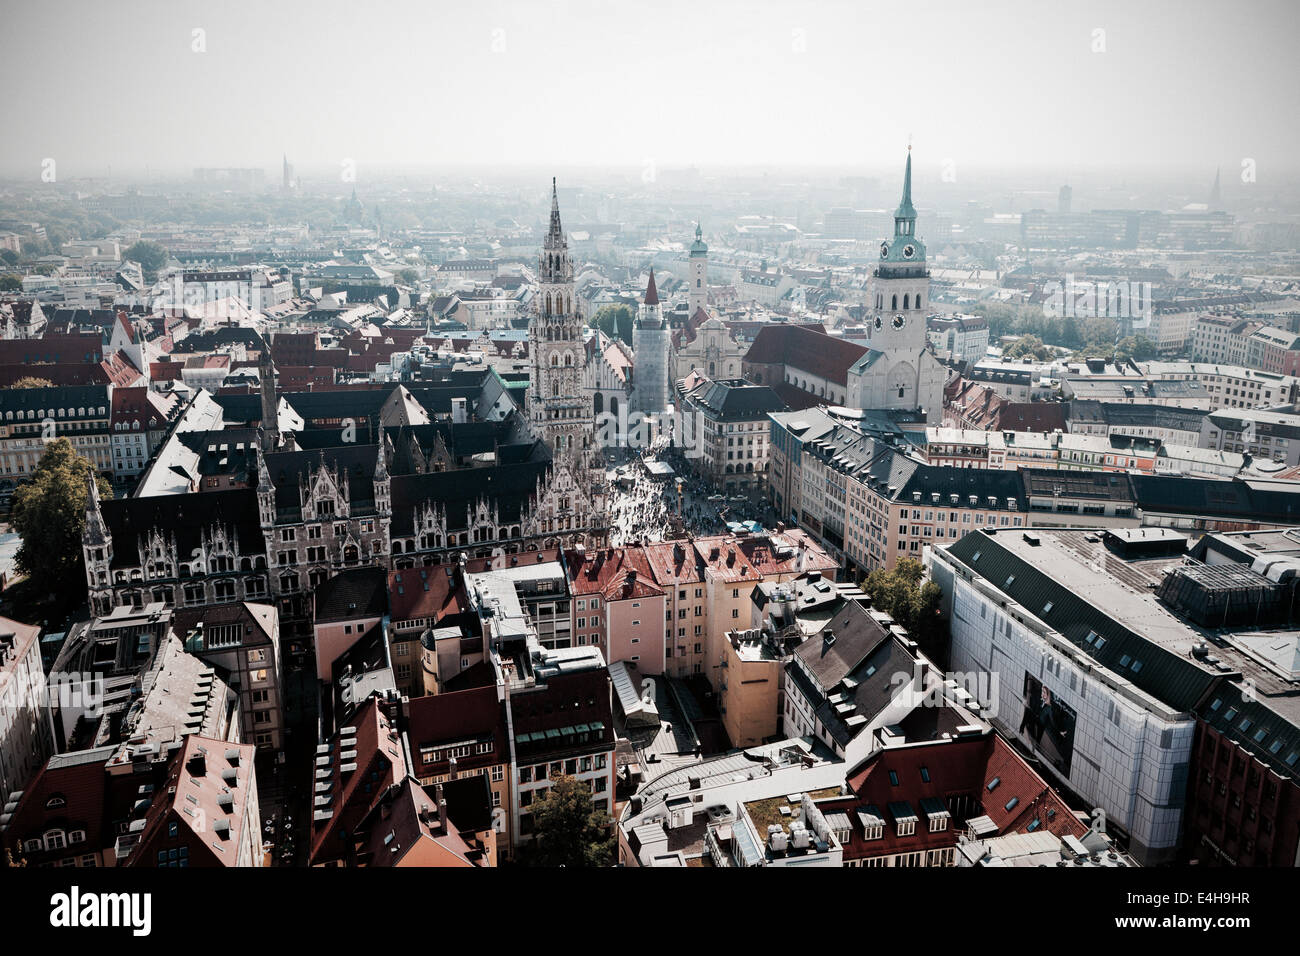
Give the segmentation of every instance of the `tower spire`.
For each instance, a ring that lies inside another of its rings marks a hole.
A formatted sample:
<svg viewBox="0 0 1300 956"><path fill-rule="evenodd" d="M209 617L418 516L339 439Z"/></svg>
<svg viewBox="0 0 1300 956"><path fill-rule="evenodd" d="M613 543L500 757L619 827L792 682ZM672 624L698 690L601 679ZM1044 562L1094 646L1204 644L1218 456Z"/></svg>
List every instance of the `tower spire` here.
<svg viewBox="0 0 1300 956"><path fill-rule="evenodd" d="M556 178L553 176L552 185L552 199L550 217L549 236L558 238L562 236L562 230L558 202L558 195L557 191Z"/></svg>
<svg viewBox="0 0 1300 956"><path fill-rule="evenodd" d="M653 266L650 271L649 279L644 296L644 304L650 306L659 304L659 300L654 275Z"/></svg>
<svg viewBox="0 0 1300 956"><path fill-rule="evenodd" d="M895 217L897 219L915 219L916 215L912 202L911 195L912 167L911 146L909 142L905 171L904 184L902 198Z"/></svg>

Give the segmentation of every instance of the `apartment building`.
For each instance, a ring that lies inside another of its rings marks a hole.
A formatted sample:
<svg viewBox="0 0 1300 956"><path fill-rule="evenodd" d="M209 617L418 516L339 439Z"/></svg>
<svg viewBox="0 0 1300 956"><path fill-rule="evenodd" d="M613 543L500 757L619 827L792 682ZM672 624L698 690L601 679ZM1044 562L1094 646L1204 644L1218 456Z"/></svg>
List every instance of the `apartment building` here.
<svg viewBox="0 0 1300 956"><path fill-rule="evenodd" d="M0 390L0 477L14 479L29 476L36 468L48 442L56 438L67 438L79 456L88 461L99 474L111 475L114 467L111 429L112 385L93 385Z"/></svg>
<svg viewBox="0 0 1300 956"><path fill-rule="evenodd" d="M769 454L769 436L768 413L785 411L786 403L768 385L756 385L742 379L711 381L706 379L682 395L676 411L678 433L692 450L687 459L695 471L729 494L762 494L766 485Z"/></svg>
<svg viewBox="0 0 1300 956"><path fill-rule="evenodd" d="M41 628L22 624L6 618L0 618L0 806L8 804L12 794L22 791L55 749L55 738L49 703L49 691L40 650Z"/></svg>

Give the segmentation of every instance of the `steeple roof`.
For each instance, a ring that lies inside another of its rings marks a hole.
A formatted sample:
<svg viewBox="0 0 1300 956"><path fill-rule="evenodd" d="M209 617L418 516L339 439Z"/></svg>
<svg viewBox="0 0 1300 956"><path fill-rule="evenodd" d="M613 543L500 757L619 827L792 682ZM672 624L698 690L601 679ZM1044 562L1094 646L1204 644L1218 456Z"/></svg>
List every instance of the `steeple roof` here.
<svg viewBox="0 0 1300 956"><path fill-rule="evenodd" d="M548 235L553 238L561 238L563 234L558 204L558 198L556 182L556 178L553 176L552 187L552 199L550 217L550 223Z"/></svg>
<svg viewBox="0 0 1300 956"><path fill-rule="evenodd" d="M707 254L707 246L702 239L702 230L701 226L697 221L697 226L695 232L695 239L690 248L690 255L693 257L703 256Z"/></svg>
<svg viewBox="0 0 1300 956"><path fill-rule="evenodd" d="M645 305L659 305L659 300L653 271L653 267L650 272L648 284L645 291L644 302Z"/></svg>
<svg viewBox="0 0 1300 956"><path fill-rule="evenodd" d="M902 199L895 215L895 219L909 219L914 220L917 214L911 200L911 186L912 172L911 149L909 144L905 172L904 185Z"/></svg>

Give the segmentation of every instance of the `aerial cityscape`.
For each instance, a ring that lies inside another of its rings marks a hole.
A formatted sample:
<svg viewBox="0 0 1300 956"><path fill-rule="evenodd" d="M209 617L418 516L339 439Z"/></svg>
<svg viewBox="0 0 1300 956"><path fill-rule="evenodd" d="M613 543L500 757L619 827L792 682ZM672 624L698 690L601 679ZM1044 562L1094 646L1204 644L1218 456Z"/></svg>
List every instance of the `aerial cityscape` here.
<svg viewBox="0 0 1300 956"><path fill-rule="evenodd" d="M1293 66L1297 15L1283 4L1067 5L1051 13L1013 2L876 11L832 4L699 6L570 3L316 7L14 4L0 46L10 103L0 175L0 869L125 868L1095 868L1178 873L1300 866L1300 175ZM1199 76L1205 31L1247 80L1241 108ZM951 22L849 64L849 33L926 32L941 14ZM50 924L93 927L97 903L73 885ZM44 38L59 32L78 63L56 77ZM1206 926L1251 926L1245 906L1202 910Z"/></svg>

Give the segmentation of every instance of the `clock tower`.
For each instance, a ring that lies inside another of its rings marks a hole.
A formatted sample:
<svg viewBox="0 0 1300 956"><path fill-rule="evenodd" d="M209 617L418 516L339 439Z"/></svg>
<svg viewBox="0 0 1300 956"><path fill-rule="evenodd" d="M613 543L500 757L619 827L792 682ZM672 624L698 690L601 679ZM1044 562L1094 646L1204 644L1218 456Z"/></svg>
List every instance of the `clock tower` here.
<svg viewBox="0 0 1300 956"><path fill-rule="evenodd" d="M939 422L942 412L942 391L947 372L928 346L926 320L929 309L929 274L924 243L916 235L916 214L911 195L912 167L909 147L901 201L894 217L894 235L879 244L879 263L872 274L869 290L868 352L850 369L848 379L850 403L864 409L894 409L924 412L927 422Z"/></svg>
<svg viewBox="0 0 1300 956"><path fill-rule="evenodd" d="M871 348L884 352L899 349L922 349L927 341L925 319L928 311L929 277L924 243L916 236L916 212L911 199L911 155L909 146L902 198L894 217L894 236L880 244L880 261L872 276L870 299L871 324L868 333Z"/></svg>

